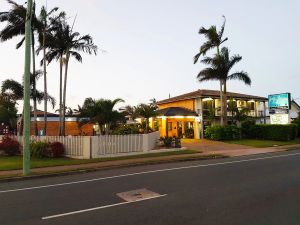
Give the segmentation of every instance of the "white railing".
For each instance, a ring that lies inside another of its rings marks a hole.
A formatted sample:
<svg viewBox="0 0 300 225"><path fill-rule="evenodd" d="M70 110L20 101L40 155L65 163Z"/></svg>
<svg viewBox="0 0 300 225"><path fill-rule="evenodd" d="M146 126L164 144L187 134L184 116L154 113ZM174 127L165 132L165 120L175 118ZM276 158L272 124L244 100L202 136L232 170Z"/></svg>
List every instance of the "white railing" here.
<svg viewBox="0 0 300 225"><path fill-rule="evenodd" d="M158 142L159 136L159 132L148 133L150 134L126 135L113 135L91 136L65 136L67 137L59 136L31 136L31 141L61 142L65 148L65 155L68 157L85 159L107 157L121 155L125 155L137 153L142 152L147 152L155 148ZM24 139L20 136L13 137L22 145ZM0 141L2 138L0 135Z"/></svg>

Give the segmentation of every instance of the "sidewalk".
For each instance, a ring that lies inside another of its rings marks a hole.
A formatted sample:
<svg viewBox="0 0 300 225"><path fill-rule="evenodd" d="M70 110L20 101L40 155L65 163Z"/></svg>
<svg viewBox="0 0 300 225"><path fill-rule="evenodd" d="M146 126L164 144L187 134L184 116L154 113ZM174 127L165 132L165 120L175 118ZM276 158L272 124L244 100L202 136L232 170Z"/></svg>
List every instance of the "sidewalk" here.
<svg viewBox="0 0 300 225"><path fill-rule="evenodd" d="M213 141L203 140L199 141L190 140L182 142L182 146L187 149L199 151L201 153L166 156L144 158L128 159L102 162L73 165L60 166L39 168L35 168L31 170L33 175L40 175L60 173L67 172L97 170L97 169L110 168L122 167L146 164L161 163L179 161L209 159L227 157L233 157L259 154L276 152L285 151L289 149L294 149L299 148L300 150L300 145L294 145L284 146L265 148L255 148L246 146ZM22 177L22 170L10 170L8 171L0 171L0 178L11 177Z"/></svg>
<svg viewBox="0 0 300 225"><path fill-rule="evenodd" d="M300 149L300 145L289 145L273 147L263 148L256 148L243 145L231 144L217 141L205 140L184 140L182 144L182 146L186 147L188 149L194 150L198 150L202 152L202 154L220 154L228 157L232 157L258 154L269 153L275 152L286 151L289 149L293 149L298 148Z"/></svg>

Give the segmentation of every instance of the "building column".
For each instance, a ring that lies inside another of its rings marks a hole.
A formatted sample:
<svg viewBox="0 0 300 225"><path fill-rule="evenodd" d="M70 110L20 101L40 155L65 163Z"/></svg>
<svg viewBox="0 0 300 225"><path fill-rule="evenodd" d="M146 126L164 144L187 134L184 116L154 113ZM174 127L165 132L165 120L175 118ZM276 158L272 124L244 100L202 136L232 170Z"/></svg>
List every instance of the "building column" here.
<svg viewBox="0 0 300 225"><path fill-rule="evenodd" d="M200 135L201 131L199 126L199 122L197 120L196 118L194 124L195 124L194 129L194 139L200 139Z"/></svg>
<svg viewBox="0 0 300 225"><path fill-rule="evenodd" d="M166 117L162 117L161 120L162 118L161 123L161 127L162 131L161 129L161 135L162 137L166 137L167 135L167 121Z"/></svg>
<svg viewBox="0 0 300 225"><path fill-rule="evenodd" d="M198 113L200 118L201 128L201 137L199 138L204 139L204 128L203 113L203 102L201 97L200 100L200 109Z"/></svg>
<svg viewBox="0 0 300 225"><path fill-rule="evenodd" d="M264 124L266 124L266 103L264 100L263 105L263 114L264 120Z"/></svg>

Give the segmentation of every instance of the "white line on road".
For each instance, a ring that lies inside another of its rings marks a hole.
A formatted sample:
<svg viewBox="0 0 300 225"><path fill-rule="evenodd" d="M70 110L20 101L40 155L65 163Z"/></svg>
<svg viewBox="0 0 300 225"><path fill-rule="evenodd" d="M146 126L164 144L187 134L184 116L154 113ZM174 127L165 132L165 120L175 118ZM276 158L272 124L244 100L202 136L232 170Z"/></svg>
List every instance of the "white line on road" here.
<svg viewBox="0 0 300 225"><path fill-rule="evenodd" d="M141 199L137 200L128 202L122 202L114 204L108 205L92 208L81 210L65 213L54 215L50 216L42 217L42 220L51 219L66 216L82 213L91 211L103 209L112 207L117 206L129 204L144 201L149 200L166 196L168 194L164 194L162 195L157 196Z"/></svg>
<svg viewBox="0 0 300 225"><path fill-rule="evenodd" d="M224 162L209 164L201 164L189 166L178 167L163 169L153 170L140 172L125 174L118 175L105 177L90 179L77 181L62 183L39 186L36 186L24 188L12 189L0 191L0 194L3 193L15 192L22 191L38 189L42 189L46 188L63 186L68 185L85 183L98 181L112 179L126 177L138 175L148 174L162 172L187 169L193 168L206 167L224 165L232 164L236 164L246 162L262 160L269 159L287 157L291 156L300 155L300 153L291 153L293 154L278 155L274 156L270 156L255 158L250 159L238 160Z"/></svg>

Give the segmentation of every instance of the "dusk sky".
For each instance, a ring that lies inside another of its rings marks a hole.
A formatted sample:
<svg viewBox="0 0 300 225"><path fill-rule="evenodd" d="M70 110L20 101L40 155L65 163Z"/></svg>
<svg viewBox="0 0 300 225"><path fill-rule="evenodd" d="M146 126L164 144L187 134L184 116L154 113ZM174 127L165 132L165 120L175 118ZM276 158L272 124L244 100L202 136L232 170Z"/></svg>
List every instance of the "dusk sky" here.
<svg viewBox="0 0 300 225"><path fill-rule="evenodd" d="M197 34L201 26L208 27L215 24L219 28L223 22L222 15L225 15L227 20L225 34L229 39L224 45L230 47L231 53L240 54L244 59L232 70L246 70L252 79L252 87L246 86L242 82L228 81L228 91L238 92L262 96L270 94L285 92L291 92L293 98L300 98L300 62L299 57L300 47L299 43L300 37L300 1L255 0L251 1L228 0L224 1L198 0L92 0L85 1L79 0L48 0L48 9L57 6L66 12L71 23L77 13L77 19L74 29L82 34L90 34L99 48L106 51L99 51L98 56L92 56L82 53L83 59L82 64L72 59L69 68L69 75L67 95L67 106L75 107L82 104L85 97L102 98L122 98L129 104L147 103L153 97L159 100L174 96L199 89L218 89L218 82L209 82L199 83L196 78L197 74L204 66L200 64L193 65L193 57L199 50L200 45L204 42L204 38ZM15 46L21 36L4 43L0 43L0 81L9 78L21 81L24 68L24 49L16 50ZM49 93L58 99L59 89L59 66L58 62L52 62L48 68ZM9 6L5 0L0 0L0 11L8 10ZM46 2L37 0L38 9ZM42 91L43 79L38 82L38 86ZM17 0L18 4L25 2Z"/></svg>

